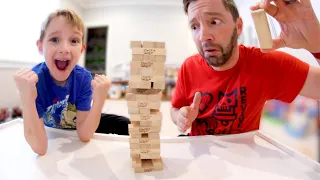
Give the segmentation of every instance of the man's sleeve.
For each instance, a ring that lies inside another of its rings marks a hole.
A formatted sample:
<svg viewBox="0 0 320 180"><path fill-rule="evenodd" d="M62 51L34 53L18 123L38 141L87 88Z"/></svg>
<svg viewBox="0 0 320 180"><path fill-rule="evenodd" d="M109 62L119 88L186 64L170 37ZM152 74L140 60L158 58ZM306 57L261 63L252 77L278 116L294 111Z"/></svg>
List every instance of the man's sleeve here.
<svg viewBox="0 0 320 180"><path fill-rule="evenodd" d="M185 74L185 69L183 64L182 66L178 72L178 76L174 91L171 102L173 107L176 108L180 109L182 107L187 105L186 97L187 97L185 89L185 78L186 78L184 74Z"/></svg>
<svg viewBox="0 0 320 180"><path fill-rule="evenodd" d="M284 102L291 103L299 94L305 83L309 70L309 64L300 60L293 56L283 52L279 51L275 51L268 54L265 60L268 64L263 68L267 68L266 73L266 79L268 80L266 84L268 99L273 99L280 100Z"/></svg>
<svg viewBox="0 0 320 180"><path fill-rule="evenodd" d="M92 76L89 74L85 74L87 75L84 75L79 88L81 88L80 91L80 96L77 97L76 102L76 106L77 110L82 111L88 111L91 109L91 105L92 97L93 90L91 86Z"/></svg>

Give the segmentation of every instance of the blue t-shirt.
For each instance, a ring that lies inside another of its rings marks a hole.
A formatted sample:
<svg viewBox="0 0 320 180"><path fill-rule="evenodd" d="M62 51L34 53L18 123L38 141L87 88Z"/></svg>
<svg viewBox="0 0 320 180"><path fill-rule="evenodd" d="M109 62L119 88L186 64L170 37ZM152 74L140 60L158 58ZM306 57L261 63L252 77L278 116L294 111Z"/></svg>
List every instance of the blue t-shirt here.
<svg viewBox="0 0 320 180"><path fill-rule="evenodd" d="M92 91L91 82L92 78L91 73L84 68L76 65L74 69L71 73L64 87L56 85L53 79L45 62L42 62L31 69L38 75L38 82L36 85L38 95L36 99L36 105L39 117L39 118L43 118L45 125L53 128L74 129L76 128L76 111L87 111L91 109Z"/></svg>

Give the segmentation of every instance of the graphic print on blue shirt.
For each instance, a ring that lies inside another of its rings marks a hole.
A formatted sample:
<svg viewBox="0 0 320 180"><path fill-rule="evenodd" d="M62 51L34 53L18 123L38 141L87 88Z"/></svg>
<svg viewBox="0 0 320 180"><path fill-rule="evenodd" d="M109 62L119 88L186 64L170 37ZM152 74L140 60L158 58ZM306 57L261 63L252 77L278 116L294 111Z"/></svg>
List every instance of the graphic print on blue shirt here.
<svg viewBox="0 0 320 180"><path fill-rule="evenodd" d="M41 63L32 69L38 74L38 81L37 85L38 96L36 100L36 104L38 113L40 118L43 118L45 125L51 127L55 128L74 129L76 128L76 114L77 110L87 111L90 110L91 104L91 98L92 92L91 83L92 77L90 73L82 67L78 66L72 71L69 77L65 86L63 87L56 85L45 63Z"/></svg>

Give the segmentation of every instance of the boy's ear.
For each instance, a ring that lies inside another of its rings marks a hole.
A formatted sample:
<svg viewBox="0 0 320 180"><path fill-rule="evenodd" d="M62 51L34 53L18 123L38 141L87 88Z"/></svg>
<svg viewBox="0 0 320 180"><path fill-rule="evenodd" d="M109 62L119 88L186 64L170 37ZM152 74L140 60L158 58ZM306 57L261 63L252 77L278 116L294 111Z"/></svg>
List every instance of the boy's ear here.
<svg viewBox="0 0 320 180"><path fill-rule="evenodd" d="M82 44L81 54L84 50L86 50L86 44Z"/></svg>
<svg viewBox="0 0 320 180"><path fill-rule="evenodd" d="M37 44L38 50L41 55L43 55L43 45L41 40L37 40Z"/></svg>

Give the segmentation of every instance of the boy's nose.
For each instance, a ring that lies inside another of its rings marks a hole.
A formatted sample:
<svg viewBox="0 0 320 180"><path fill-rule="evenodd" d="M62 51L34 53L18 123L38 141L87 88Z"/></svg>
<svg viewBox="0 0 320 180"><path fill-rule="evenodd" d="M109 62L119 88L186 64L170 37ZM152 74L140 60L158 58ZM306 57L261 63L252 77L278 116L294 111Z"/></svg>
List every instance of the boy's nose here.
<svg viewBox="0 0 320 180"><path fill-rule="evenodd" d="M70 53L70 49L68 44L66 43L62 43L60 44L59 53L65 54Z"/></svg>

